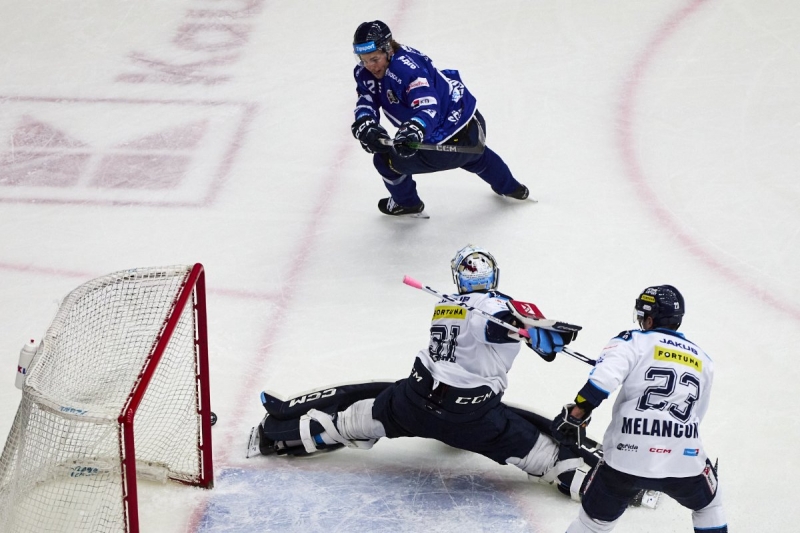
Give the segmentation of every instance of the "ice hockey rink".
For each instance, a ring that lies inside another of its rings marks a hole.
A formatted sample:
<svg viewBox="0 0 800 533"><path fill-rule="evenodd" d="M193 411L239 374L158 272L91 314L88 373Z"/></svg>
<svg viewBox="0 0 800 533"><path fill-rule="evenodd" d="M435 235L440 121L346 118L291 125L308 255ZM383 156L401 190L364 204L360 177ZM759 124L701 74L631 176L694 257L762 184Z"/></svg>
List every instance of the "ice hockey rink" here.
<svg viewBox="0 0 800 533"><path fill-rule="evenodd" d="M215 489L143 483L139 487L142 531L171 533L394 531L563 533L580 507L551 488L530 483L522 471L424 439L382 440L370 451L344 450L307 459L245 458L247 435L264 413L258 394L265 388L287 396L332 384L405 378L418 350L426 346L434 298L401 284L405 274L443 291L453 290L448 261L467 242L489 248L502 268L500 290L537 304L546 315L584 326L572 348L593 358L616 333L631 328L634 297L647 285L673 283L687 299L682 331L711 355L717 365L712 404L700 431L710 457L719 457L719 474L731 532L797 532L800 423L794 412L800 377L795 343L800 342L800 4L786 0L539 0L399 2L223 0L3 2L0 20L0 370L0 437L4 442L22 395L13 383L19 350L28 338L41 338L66 293L94 277L133 267L202 263L207 273L212 407L220 418L213 430ZM417 178L430 220L397 220L381 215L375 206L387 191L349 129L354 101L352 35L359 22L385 20L397 40L428 53L439 68L458 68L487 120L487 141L539 201L522 203L496 196L479 178L460 170ZM549 365L524 348L511 373L505 400L555 415L585 382L589 366L564 355ZM656 510L630 508L615 530L624 533L691 532L690 512L666 497ZM588 433L599 438L610 418L610 400L596 412Z"/></svg>

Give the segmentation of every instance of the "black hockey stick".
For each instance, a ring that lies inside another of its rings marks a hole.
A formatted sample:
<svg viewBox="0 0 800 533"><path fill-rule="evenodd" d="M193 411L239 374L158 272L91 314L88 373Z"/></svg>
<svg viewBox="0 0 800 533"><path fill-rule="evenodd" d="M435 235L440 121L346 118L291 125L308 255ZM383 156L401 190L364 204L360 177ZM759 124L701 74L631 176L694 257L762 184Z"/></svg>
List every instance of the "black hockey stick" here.
<svg viewBox="0 0 800 533"><path fill-rule="evenodd" d="M484 152L485 146L481 144L473 146L449 145L427 144L411 142L412 143L401 143L403 144L417 150L421 150L445 152L464 153L480 154ZM395 145L394 141L383 139L380 143L386 146L393 146Z"/></svg>
<svg viewBox="0 0 800 533"><path fill-rule="evenodd" d="M529 338L529 334L525 329L519 328L500 319L484 311L468 305L464 302L435 290L408 276L404 276L403 283L460 306L480 314L489 320L523 337ZM594 366L596 361L584 355L564 347L562 352L589 365ZM546 328L560 322L557 321L542 319L542 326Z"/></svg>
<svg viewBox="0 0 800 533"><path fill-rule="evenodd" d="M410 142L401 144L417 150L421 150L445 152L481 154L485 151L485 135L480 123L476 121L478 128L478 144L470 146L458 145L436 144L429 144ZM394 146L395 142L390 139L379 139L380 143L386 146Z"/></svg>

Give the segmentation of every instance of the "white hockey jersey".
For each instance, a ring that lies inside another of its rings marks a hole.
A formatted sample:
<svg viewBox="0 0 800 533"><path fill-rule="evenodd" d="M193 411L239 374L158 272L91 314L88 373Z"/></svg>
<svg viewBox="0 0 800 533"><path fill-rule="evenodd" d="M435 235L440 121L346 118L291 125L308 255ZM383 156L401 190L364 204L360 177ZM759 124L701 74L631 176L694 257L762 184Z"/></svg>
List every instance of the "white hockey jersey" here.
<svg viewBox="0 0 800 533"><path fill-rule="evenodd" d="M418 357L431 374L435 380L459 388L473 388L487 385L497 394L503 392L508 384L507 374L520 350L520 342L492 342L486 335L488 320L479 314L443 299L436 306L433 313L429 346L419 352ZM501 312L509 312L504 302L508 299L495 292L475 292L463 295L452 295L466 304L494 315Z"/></svg>
<svg viewBox="0 0 800 533"><path fill-rule="evenodd" d="M708 408L714 368L712 360L697 346L686 339L681 333L665 329L645 331L637 330L625 332L612 339L599 356L597 364L590 373L589 382L602 391L610 393L622 385L613 407L612 421L605 433L603 447L605 461L615 469L634 475L652 478L675 477L688 477L700 474L705 465L706 458L699 432L699 426Z"/></svg>

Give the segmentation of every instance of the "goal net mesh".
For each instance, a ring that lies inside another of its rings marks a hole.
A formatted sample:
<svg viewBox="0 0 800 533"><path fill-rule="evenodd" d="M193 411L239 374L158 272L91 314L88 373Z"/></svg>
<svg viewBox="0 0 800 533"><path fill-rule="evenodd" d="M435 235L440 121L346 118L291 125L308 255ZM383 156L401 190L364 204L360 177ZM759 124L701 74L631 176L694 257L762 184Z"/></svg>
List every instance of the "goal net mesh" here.
<svg viewBox="0 0 800 533"><path fill-rule="evenodd" d="M65 298L37 351L25 382L22 400L0 460L0 532L55 531L84 532L127 531L123 461L127 452L123 444L120 420L147 367L152 368L154 350L192 267L172 267L132 269L104 276L78 287ZM201 460L198 448L201 432L197 377L196 328L193 295L183 310L166 348L155 369L133 419L137 477L193 483L201 476Z"/></svg>

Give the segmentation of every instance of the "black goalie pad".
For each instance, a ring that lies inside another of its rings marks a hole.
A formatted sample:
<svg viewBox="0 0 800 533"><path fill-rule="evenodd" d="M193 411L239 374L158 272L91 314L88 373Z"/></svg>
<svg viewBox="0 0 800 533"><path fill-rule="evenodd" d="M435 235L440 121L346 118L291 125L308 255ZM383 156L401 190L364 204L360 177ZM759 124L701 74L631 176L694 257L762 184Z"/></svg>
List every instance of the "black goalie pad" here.
<svg viewBox="0 0 800 533"><path fill-rule="evenodd" d="M281 399L274 394L266 391L261 393L261 400L269 416L262 421L262 437L272 441L294 441L300 439L299 428L300 417L307 413L310 409L316 409L332 415L345 409L357 401L376 397L394 382L368 382L367 383L349 384L328 387L308 392L286 400ZM324 430L318 422L311 420L311 434L319 433Z"/></svg>

